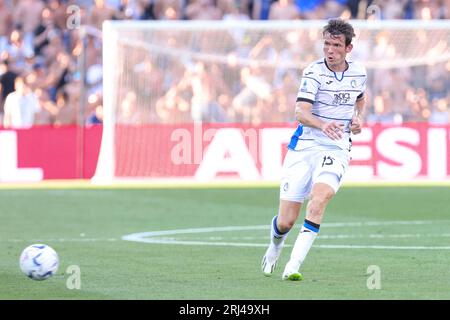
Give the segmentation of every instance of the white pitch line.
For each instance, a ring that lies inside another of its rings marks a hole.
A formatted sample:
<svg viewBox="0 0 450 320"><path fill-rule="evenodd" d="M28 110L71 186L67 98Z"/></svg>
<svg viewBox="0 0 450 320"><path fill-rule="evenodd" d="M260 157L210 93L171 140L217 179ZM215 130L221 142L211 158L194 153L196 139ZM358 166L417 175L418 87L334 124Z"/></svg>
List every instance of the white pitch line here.
<svg viewBox="0 0 450 320"><path fill-rule="evenodd" d="M366 235L362 234L352 235L347 235L343 234L339 235L319 235L318 238L322 240L329 239L363 239L372 238L379 239L402 238L443 238L450 237L449 232L444 234L372 234ZM63 242L111 242L118 241L121 239L113 238L57 238L53 239L0 239L0 242L21 242L40 243ZM222 237L215 236L205 238L209 241L223 241L230 240L237 241L260 240L267 240L267 236L251 237L252 236L236 237ZM199 242L212 243L192 238L187 239L179 238L156 238L165 242L166 243L177 241L185 243L188 242ZM153 239L150 243L156 243ZM219 242L222 244L226 242Z"/></svg>
<svg viewBox="0 0 450 320"><path fill-rule="evenodd" d="M262 244L256 243L228 242L218 242L196 241L183 241L167 238L155 238L153 239L142 239L140 242L155 244L189 245L206 246L228 246L237 247L267 247L267 243ZM367 249L390 250L450 250L450 246L400 246L378 245L312 245L316 248L329 249ZM292 245L286 245L286 247L292 247Z"/></svg>
<svg viewBox="0 0 450 320"><path fill-rule="evenodd" d="M375 245L314 245L314 247L329 249L379 249L384 250L382 249L401 250L450 250L450 246L395 246Z"/></svg>
<svg viewBox="0 0 450 320"><path fill-rule="evenodd" d="M122 237L123 240L128 240L128 238L135 238L152 237L168 235L183 234L191 234L215 232L237 231L260 230L268 230L270 226L268 225L256 225L254 226L237 226L215 227L195 228L181 229L157 231L143 232L139 233L135 233L128 235ZM335 223L326 223L322 224L322 228L327 227L354 227L375 226L398 225L419 225L430 224L434 223L433 221L419 220L413 221L381 221L359 222Z"/></svg>
<svg viewBox="0 0 450 320"><path fill-rule="evenodd" d="M246 240L267 239L267 237L222 237L214 236L206 238L213 241L194 240L194 239L183 240L179 238L171 238L167 237L161 238L163 236L185 234L196 234L216 232L242 231L257 230L269 230L269 225L258 225L254 226L235 226L181 229L136 233L123 236L121 240L158 244L197 245L220 246L247 247L266 247L268 243L236 242L231 242L228 240ZM426 238L450 237L449 233L442 234L371 234L367 235L361 234L345 235L347 234L329 235L320 235L319 239L360 239L413 238L427 237ZM326 223L322 224L323 227L331 228L354 227L386 226L395 225L423 225L436 223L436 221L422 220L417 220L413 221L378 221L360 222ZM450 246L399 246L377 245L323 245L317 244L313 247L336 249L384 249L407 250L449 250ZM0 240L0 242L18 242L41 243L64 242L112 242L120 240L116 238L83 238L25 239L10 239Z"/></svg>
<svg viewBox="0 0 450 320"><path fill-rule="evenodd" d="M259 225L255 226L237 226L219 227L199 228L179 229L173 230L155 231L136 233L122 236L122 240L145 243L158 244L196 245L215 246L253 247L266 247L267 243L261 244L257 243L241 242L217 241L222 237L211 237L216 241L210 241L182 240L179 238L169 238L167 237L161 238L161 236L177 235L182 234L195 234L216 232L237 231L260 230L268 230L270 226L264 225ZM320 245L316 244L315 247L321 248L344 249L381 249L404 250L450 250L450 246L400 246L378 245ZM323 224L323 226L332 227L357 227L395 225L419 225L436 223L436 221L430 221L421 220L417 221L381 221L361 222L339 223L333 223ZM423 235L417 234L404 234L386 235L372 234L367 238L383 238L384 235L387 238L397 238L420 237ZM330 240L333 236L343 238L347 237L352 239L352 235L329 235ZM440 234L443 236L450 236L450 234ZM251 237L245 237L245 240L249 240ZM231 238L225 238L228 240Z"/></svg>
<svg viewBox="0 0 450 320"><path fill-rule="evenodd" d="M38 243L42 243L63 242L112 242L120 240L116 238L56 238L54 239L7 239L1 240L0 238L0 242L21 242Z"/></svg>
<svg viewBox="0 0 450 320"><path fill-rule="evenodd" d="M367 234L345 235L347 234L329 235L319 234L317 239L362 239L366 238L375 239L380 239L415 238L443 238L450 237L450 233L445 233L443 234ZM238 237L224 237L212 236L205 239L214 241L229 240L234 240L232 241L241 240L259 240L268 239L268 237L266 236L252 237L248 236ZM191 237L189 240L193 240ZM180 238L177 239L180 240Z"/></svg>
<svg viewBox="0 0 450 320"><path fill-rule="evenodd" d="M380 226L403 225L420 225L431 224L435 223L435 221L425 220L414 220L412 221L378 221L356 222L345 222L341 223L337 222L331 223L324 223L320 226L325 227L353 227L376 226ZM438 222L442 222L442 219L441 221Z"/></svg>
<svg viewBox="0 0 450 320"><path fill-rule="evenodd" d="M195 228L171 230L137 233L133 234L133 237L152 237L168 235L183 234L189 234L217 232L236 231L261 230L269 230L269 225L256 225L254 226L233 226L221 227L199 228ZM416 220L414 221L380 221L358 222L331 222L322 224L322 228L362 227L367 226L405 225L421 225L434 223L433 221L421 220ZM0 242L28 242L32 243L47 242L110 242L117 241L120 239L112 238L54 238L52 239L8 239L0 240ZM253 238L249 237L245 240L250 240ZM325 238L326 234L320 237ZM125 236L121 239L126 240L124 238L129 236ZM339 237L346 237L343 235Z"/></svg>

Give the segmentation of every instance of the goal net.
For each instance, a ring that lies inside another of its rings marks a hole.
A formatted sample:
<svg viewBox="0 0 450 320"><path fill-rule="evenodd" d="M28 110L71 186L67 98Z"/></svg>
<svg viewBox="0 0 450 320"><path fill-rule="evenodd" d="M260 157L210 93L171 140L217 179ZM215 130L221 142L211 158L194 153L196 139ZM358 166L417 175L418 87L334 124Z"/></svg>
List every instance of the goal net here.
<svg viewBox="0 0 450 320"><path fill-rule="evenodd" d="M262 128L270 125L287 127L294 122L293 112L301 72L309 63L323 56L322 30L327 21L275 21L221 22L192 21L164 22L106 21L103 27L103 71L104 119L101 149L95 175L93 181L106 183L116 179L140 179L193 177L212 138L206 133L210 129L238 127L244 133L253 128ZM357 33L350 59L362 62L368 70L367 91L371 108L375 96L390 92L393 100L393 112L408 120L408 113L401 104L410 87L426 86L443 72L450 71L450 25L448 21L351 21ZM244 138L245 146L249 149L249 134ZM259 159L253 159L259 167Z"/></svg>

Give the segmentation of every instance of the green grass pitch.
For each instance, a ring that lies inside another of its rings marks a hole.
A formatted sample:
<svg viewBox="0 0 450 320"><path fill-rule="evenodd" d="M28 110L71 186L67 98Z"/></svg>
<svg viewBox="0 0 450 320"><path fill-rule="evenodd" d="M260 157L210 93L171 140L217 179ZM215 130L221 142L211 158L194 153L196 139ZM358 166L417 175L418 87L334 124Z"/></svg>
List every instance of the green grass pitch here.
<svg viewBox="0 0 450 320"><path fill-rule="evenodd" d="M200 299L276 299L290 300L305 299L450 299L450 190L449 186L380 187L343 187L329 205L320 233L301 270L305 279L300 282L281 281L281 274L298 232L298 226L304 218L304 209L296 227L292 230L273 277L264 277L260 270L260 262L268 243L269 224L278 206L278 188L267 186L262 188L219 187L209 188L46 188L38 189L3 188L0 192L0 299ZM56 276L41 282L31 280L21 273L18 264L21 250L32 243L46 243L56 250L60 258L60 266ZM69 275L66 271L72 264L80 267L81 289L67 289ZM121 238L129 233L174 230L165 234L150 234L143 238L153 243L126 241ZM371 266L379 267L381 289L368 289Z"/></svg>

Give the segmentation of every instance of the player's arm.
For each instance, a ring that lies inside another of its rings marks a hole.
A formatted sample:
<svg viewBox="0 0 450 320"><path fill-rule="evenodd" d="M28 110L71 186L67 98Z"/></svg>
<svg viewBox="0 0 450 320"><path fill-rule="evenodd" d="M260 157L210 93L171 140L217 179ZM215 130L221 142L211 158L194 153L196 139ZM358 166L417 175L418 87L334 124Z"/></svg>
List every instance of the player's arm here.
<svg viewBox="0 0 450 320"><path fill-rule="evenodd" d="M313 115L311 111L312 109L312 103L305 101L297 101L295 110L296 120L303 124L305 126L316 128L321 130L329 137L334 140L339 140L342 136L344 124L340 123L334 121L326 122Z"/></svg>
<svg viewBox="0 0 450 320"><path fill-rule="evenodd" d="M365 96L363 93L362 96L357 99L355 105L355 111L352 120L350 128L353 134L357 134L361 133L364 115L365 114L366 102Z"/></svg>

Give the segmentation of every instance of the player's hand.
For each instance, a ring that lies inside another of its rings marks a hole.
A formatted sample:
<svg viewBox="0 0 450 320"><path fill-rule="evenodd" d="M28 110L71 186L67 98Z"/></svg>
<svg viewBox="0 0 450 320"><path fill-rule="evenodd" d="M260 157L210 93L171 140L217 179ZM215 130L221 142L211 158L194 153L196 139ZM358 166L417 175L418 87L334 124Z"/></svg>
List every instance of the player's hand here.
<svg viewBox="0 0 450 320"><path fill-rule="evenodd" d="M362 127L362 122L359 116L353 116L352 119L350 127L350 129L353 134L357 134L361 133Z"/></svg>
<svg viewBox="0 0 450 320"><path fill-rule="evenodd" d="M329 122L327 122L323 124L322 128L322 132L327 135L327 136L333 140L337 140L341 139L343 134L344 124L333 121Z"/></svg>

